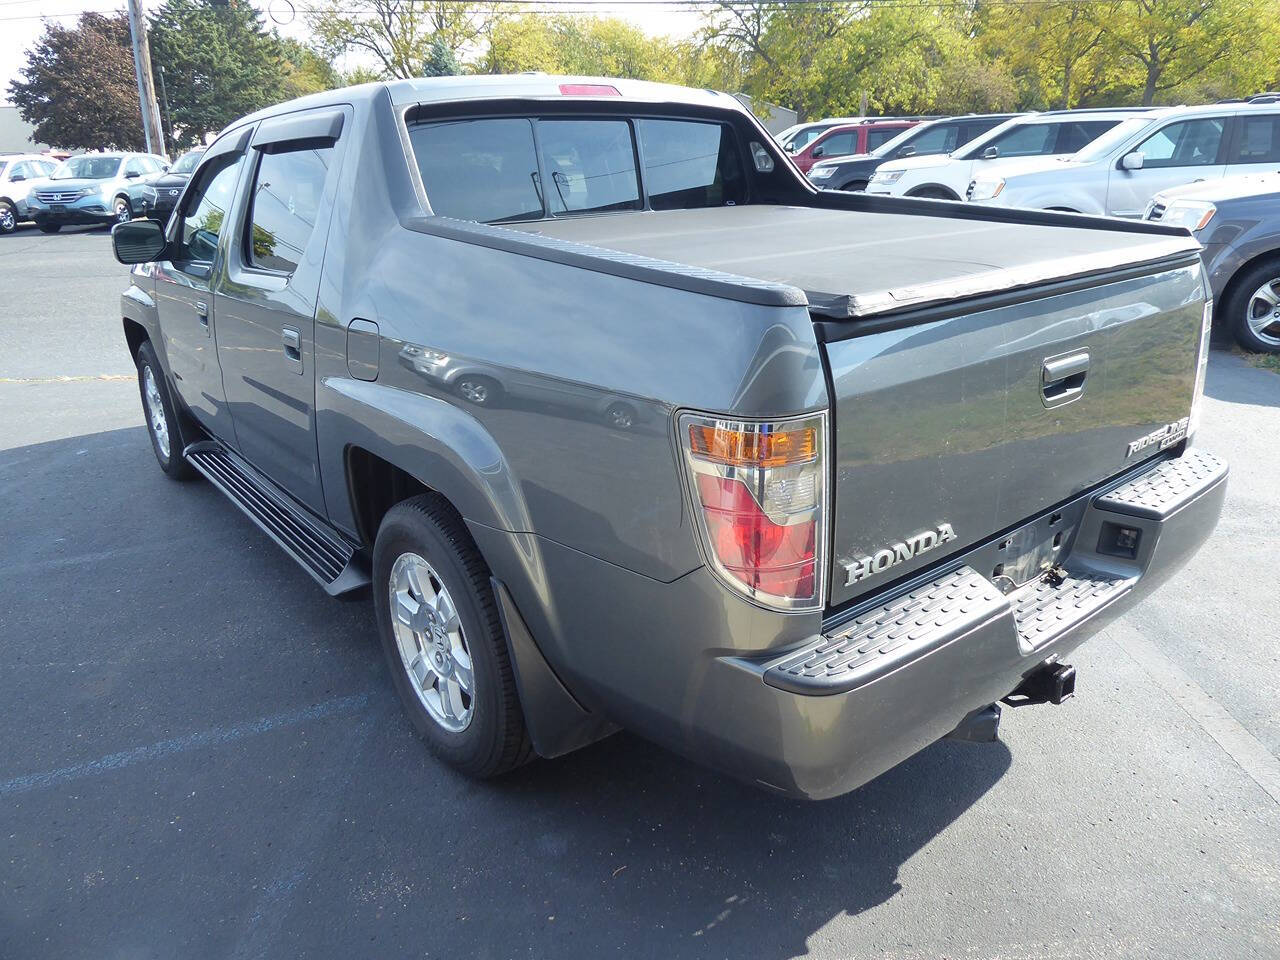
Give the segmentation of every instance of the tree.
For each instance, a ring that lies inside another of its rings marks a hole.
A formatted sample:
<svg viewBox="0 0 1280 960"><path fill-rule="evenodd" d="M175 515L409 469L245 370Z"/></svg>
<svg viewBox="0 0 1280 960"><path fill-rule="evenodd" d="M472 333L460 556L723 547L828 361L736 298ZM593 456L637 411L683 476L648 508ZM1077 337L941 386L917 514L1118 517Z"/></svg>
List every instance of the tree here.
<svg viewBox="0 0 1280 960"><path fill-rule="evenodd" d="M143 150L144 140L127 16L123 13L111 14L85 13L73 27L47 21L44 34L28 53L28 63L8 86L9 96L25 121L34 125L33 139L68 149L114 149Z"/></svg>
<svg viewBox="0 0 1280 960"><path fill-rule="evenodd" d="M449 48L442 37L438 34L432 38L421 72L422 77L454 76L462 73L462 68L453 50Z"/></svg>
<svg viewBox="0 0 1280 960"><path fill-rule="evenodd" d="M430 56L433 42L438 39L454 56L481 36L498 15L487 5L446 0L326 0L307 14L307 22L322 48L333 56L350 51L362 52L374 58L386 78L408 78L417 76Z"/></svg>
<svg viewBox="0 0 1280 960"><path fill-rule="evenodd" d="M168 122L178 147L193 145L242 116L282 100L287 94L286 81L289 68L281 41L265 29L260 16L247 0L167 0L152 19L150 30L153 64L165 70Z"/></svg>
<svg viewBox="0 0 1280 960"><path fill-rule="evenodd" d="M291 99L344 85L343 79L334 68L329 60L310 47L296 39L281 37L280 41L284 71L282 90L282 99Z"/></svg>

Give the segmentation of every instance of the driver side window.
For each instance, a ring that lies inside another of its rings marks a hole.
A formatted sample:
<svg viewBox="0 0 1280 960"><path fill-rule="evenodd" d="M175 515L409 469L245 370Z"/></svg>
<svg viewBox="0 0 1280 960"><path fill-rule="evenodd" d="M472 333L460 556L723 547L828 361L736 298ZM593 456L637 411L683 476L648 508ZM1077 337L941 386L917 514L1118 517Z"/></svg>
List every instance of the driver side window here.
<svg viewBox="0 0 1280 960"><path fill-rule="evenodd" d="M218 158L202 170L200 180L187 191L176 238L174 261L212 263L217 249L219 239L226 227L226 222L244 155L240 153Z"/></svg>

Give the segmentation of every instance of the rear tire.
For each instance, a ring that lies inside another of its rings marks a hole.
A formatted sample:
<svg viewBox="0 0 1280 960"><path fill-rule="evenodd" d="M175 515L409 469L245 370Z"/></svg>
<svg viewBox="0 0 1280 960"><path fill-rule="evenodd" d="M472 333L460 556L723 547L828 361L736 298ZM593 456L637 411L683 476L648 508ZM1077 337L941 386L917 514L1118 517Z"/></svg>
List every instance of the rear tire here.
<svg viewBox="0 0 1280 960"><path fill-rule="evenodd" d="M179 482L196 477L195 471L182 454L182 436L178 419L161 366L149 341L144 341L139 347L136 358L139 389L148 432L156 459L165 475Z"/></svg>
<svg viewBox="0 0 1280 960"><path fill-rule="evenodd" d="M1236 341L1246 350L1267 353L1280 353L1280 256L1256 264L1232 281L1232 294L1224 300L1220 317L1225 320Z"/></svg>
<svg viewBox="0 0 1280 960"><path fill-rule="evenodd" d="M373 588L379 635L397 693L415 731L438 758L471 777L488 778L507 772L533 758L488 568L462 521L448 503L437 494L424 494L401 502L388 511L380 526L373 551Z"/></svg>

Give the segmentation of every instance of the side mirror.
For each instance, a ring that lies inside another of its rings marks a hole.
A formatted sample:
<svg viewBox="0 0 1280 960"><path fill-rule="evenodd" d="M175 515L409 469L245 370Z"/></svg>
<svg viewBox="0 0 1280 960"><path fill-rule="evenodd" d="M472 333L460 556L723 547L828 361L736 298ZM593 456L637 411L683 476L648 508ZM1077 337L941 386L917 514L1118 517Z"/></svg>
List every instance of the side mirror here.
<svg viewBox="0 0 1280 960"><path fill-rule="evenodd" d="M816 146L812 152L811 156L815 159L819 158L825 155L825 149L821 146Z"/></svg>
<svg viewBox="0 0 1280 960"><path fill-rule="evenodd" d="M1144 154L1138 150L1127 154L1122 157L1119 165L1120 169L1128 171L1141 170L1144 165Z"/></svg>
<svg viewBox="0 0 1280 960"><path fill-rule="evenodd" d="M126 179L136 179L141 175L136 171L128 171L124 174Z"/></svg>
<svg viewBox="0 0 1280 960"><path fill-rule="evenodd" d="M989 160L999 158L999 148L995 146L992 146L985 149L981 158Z"/></svg>
<svg viewBox="0 0 1280 960"><path fill-rule="evenodd" d="M21 173L14 173L8 180L13 183L25 181L27 179L25 175Z"/></svg>
<svg viewBox="0 0 1280 960"><path fill-rule="evenodd" d="M905 145L896 152L896 158L907 158L915 155L917 151L915 146L911 145Z"/></svg>
<svg viewBox="0 0 1280 960"><path fill-rule="evenodd" d="M112 227L111 235L114 253L119 262L127 265L151 262L160 259L166 247L166 243L163 226L157 221L146 219L119 223Z"/></svg>
<svg viewBox="0 0 1280 960"><path fill-rule="evenodd" d="M794 154L797 150L796 144L793 140L792 142L787 143L784 149L790 154Z"/></svg>

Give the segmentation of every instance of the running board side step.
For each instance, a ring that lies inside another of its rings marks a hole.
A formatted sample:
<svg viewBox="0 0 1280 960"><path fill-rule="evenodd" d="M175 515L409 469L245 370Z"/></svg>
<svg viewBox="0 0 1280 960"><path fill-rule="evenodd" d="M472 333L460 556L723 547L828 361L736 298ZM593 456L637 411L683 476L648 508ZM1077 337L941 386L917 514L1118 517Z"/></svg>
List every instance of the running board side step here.
<svg viewBox="0 0 1280 960"><path fill-rule="evenodd" d="M301 506L253 467L218 441L206 440L188 445L182 452L189 463L230 500L323 586L328 594L336 596L367 586L371 580L365 553L347 538Z"/></svg>

